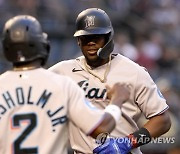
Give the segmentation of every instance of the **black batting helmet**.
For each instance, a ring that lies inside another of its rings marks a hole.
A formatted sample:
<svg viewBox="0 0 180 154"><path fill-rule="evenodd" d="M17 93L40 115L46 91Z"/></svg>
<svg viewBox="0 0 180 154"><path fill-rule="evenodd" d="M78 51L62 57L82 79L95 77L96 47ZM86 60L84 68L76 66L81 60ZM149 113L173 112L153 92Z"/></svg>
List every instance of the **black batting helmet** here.
<svg viewBox="0 0 180 154"><path fill-rule="evenodd" d="M97 53L100 58L104 59L108 58L110 53L113 51L114 45L113 39L114 33L114 32L111 21L109 17L106 13L106 12L98 8L90 8L81 12L78 16L76 20L76 31L74 35L76 37L84 35L102 34L106 34L109 35L109 38L107 42L104 47L99 49Z"/></svg>
<svg viewBox="0 0 180 154"><path fill-rule="evenodd" d="M46 61L48 57L50 48L49 43L47 39L47 34L42 32L42 29L40 23L34 17L27 15L20 15L12 18L8 20L5 24L3 31L2 41L3 49L4 54L8 61L12 62L13 63L20 63L29 62L39 58L43 59L42 60L42 66Z"/></svg>

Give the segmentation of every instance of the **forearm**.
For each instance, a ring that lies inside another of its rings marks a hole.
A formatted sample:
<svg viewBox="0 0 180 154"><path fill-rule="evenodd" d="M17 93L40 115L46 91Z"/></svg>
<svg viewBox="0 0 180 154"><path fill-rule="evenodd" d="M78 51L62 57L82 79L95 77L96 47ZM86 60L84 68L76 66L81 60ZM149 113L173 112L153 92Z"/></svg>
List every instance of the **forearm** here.
<svg viewBox="0 0 180 154"><path fill-rule="evenodd" d="M130 94L128 86L124 84L117 83L115 84L114 84L112 88L108 87L107 93L108 97L109 98L111 99L111 103L104 109L104 117L102 121L94 130L90 135L91 136L95 138L96 138L96 136L102 133L109 133L114 129L116 124L119 120L122 114L120 109L123 103L127 101L129 98Z"/></svg>
<svg viewBox="0 0 180 154"><path fill-rule="evenodd" d="M115 121L110 114L106 113L105 113L104 117L105 115L104 119L99 125L90 135L91 136L94 138L96 138L99 134L104 133L109 133L114 129L115 125Z"/></svg>
<svg viewBox="0 0 180 154"><path fill-rule="evenodd" d="M100 124L96 127L90 135L95 138L100 134L109 133L114 129L116 124L119 120L121 116L121 112L120 108L116 105L110 104L112 105L109 105L105 108L104 113L103 119Z"/></svg>
<svg viewBox="0 0 180 154"><path fill-rule="evenodd" d="M168 112L167 110L166 112L160 115L155 116L150 119L142 128L135 132L129 135L129 139L130 137L132 142L132 147L135 148L142 145L146 144L150 142L152 138L158 137L167 132L170 128L171 124ZM141 142L142 141L144 142Z"/></svg>
<svg viewBox="0 0 180 154"><path fill-rule="evenodd" d="M144 126L144 128L146 128L149 132L152 138L153 137L158 137L165 133L170 129L171 123L170 118L167 110L166 112L165 112L162 114L151 118Z"/></svg>

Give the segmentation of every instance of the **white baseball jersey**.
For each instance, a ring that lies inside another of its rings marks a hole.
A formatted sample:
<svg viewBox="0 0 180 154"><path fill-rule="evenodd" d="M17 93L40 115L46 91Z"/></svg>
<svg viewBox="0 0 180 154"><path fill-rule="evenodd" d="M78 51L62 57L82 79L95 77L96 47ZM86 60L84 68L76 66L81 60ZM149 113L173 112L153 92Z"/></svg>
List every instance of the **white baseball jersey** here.
<svg viewBox="0 0 180 154"><path fill-rule="evenodd" d="M105 83L102 83L96 76L103 78L105 71L109 64L108 64L89 70L93 73L88 73L84 64L86 58L82 57L72 60L64 61L57 64L50 68L50 70L60 74L64 74L69 76L78 83L78 84L85 92L85 96L96 106L100 108L104 108L109 102L106 98L106 90L105 85L112 85L117 82L129 84L130 88L130 100L122 105L122 116L111 135L115 137L124 137L138 130L137 122L142 113L148 118L152 117L161 113L168 109L168 105L167 105L165 100L150 76L146 70L142 67L125 57L121 55L115 55L111 62L110 70L107 76L107 79ZM70 141L73 149L83 153L92 153L92 150L96 147L95 140L90 137L88 137L72 124L70 124ZM141 153L139 148L130 151L133 153Z"/></svg>
<svg viewBox="0 0 180 154"><path fill-rule="evenodd" d="M91 132L103 118L104 112L92 106L85 99L83 90L71 79L67 77L58 75L42 68L24 71L8 71L0 76L0 154L20 154L24 153L43 154L67 154L68 128L68 121L72 121L72 123L82 129L86 133L84 134Z"/></svg>

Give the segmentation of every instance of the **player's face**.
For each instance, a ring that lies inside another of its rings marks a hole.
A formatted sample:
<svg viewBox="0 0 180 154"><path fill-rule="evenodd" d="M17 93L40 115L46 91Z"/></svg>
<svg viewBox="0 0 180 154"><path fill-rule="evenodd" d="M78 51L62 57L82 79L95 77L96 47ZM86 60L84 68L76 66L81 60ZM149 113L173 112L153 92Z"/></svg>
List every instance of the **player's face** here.
<svg viewBox="0 0 180 154"><path fill-rule="evenodd" d="M97 63L99 64L97 66L102 64L104 62L102 62L103 60L98 57L97 54L98 49L104 47L104 46L106 42L105 35L87 35L85 36L79 36L78 39L78 43L82 51L82 52L86 59L88 64L92 66L96 66L96 62Z"/></svg>

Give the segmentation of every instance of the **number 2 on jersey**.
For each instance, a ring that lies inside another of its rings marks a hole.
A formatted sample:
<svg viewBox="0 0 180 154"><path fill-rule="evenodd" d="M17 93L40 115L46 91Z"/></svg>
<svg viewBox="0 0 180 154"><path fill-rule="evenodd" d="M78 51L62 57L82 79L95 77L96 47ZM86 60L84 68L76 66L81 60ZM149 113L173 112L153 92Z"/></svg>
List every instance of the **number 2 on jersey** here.
<svg viewBox="0 0 180 154"><path fill-rule="evenodd" d="M36 147L29 147L25 148L25 147L23 148L21 144L26 140L32 131L33 131L37 124L37 118L35 114L34 113L30 113L28 114L20 114L14 115L12 121L13 127L21 127L22 122L29 120L28 121L28 125L25 129L17 138L13 143L13 148L14 154L37 154L38 152L38 148Z"/></svg>

